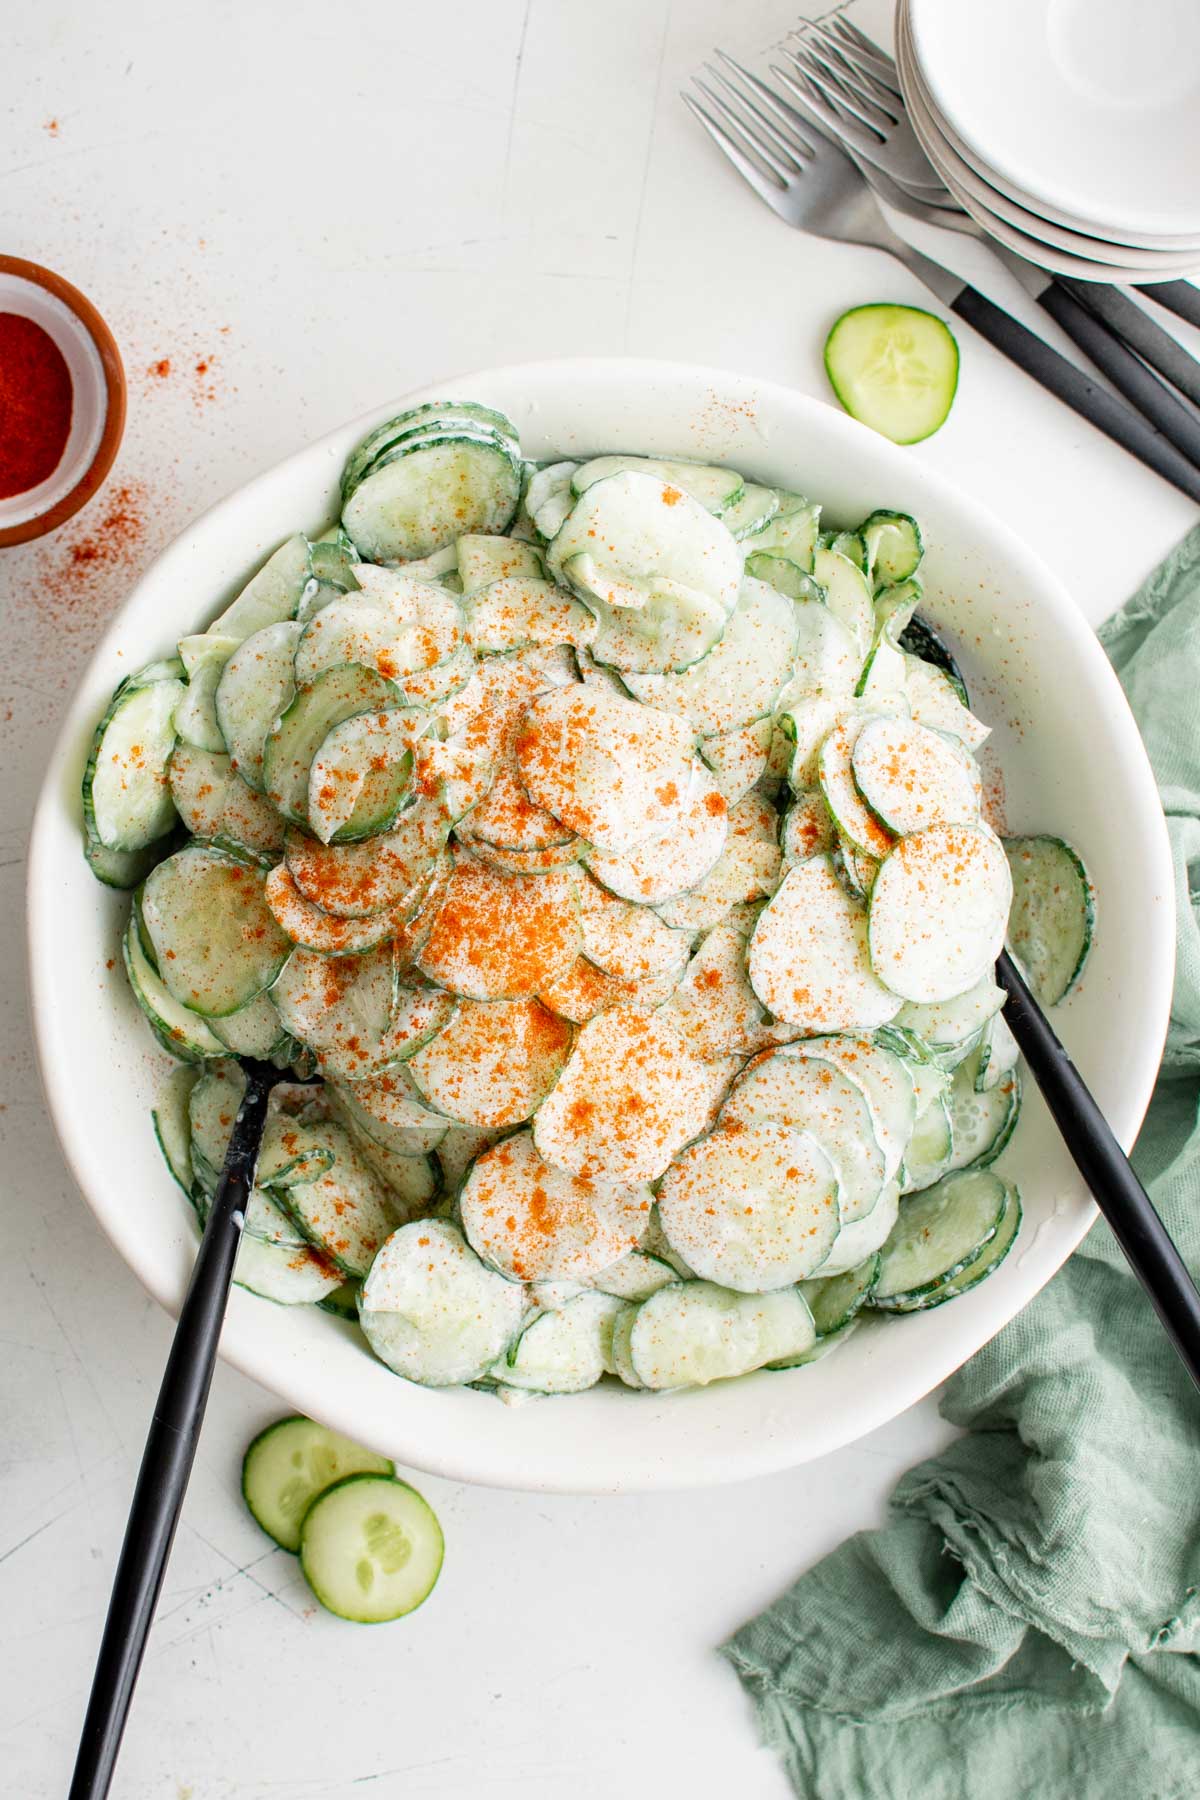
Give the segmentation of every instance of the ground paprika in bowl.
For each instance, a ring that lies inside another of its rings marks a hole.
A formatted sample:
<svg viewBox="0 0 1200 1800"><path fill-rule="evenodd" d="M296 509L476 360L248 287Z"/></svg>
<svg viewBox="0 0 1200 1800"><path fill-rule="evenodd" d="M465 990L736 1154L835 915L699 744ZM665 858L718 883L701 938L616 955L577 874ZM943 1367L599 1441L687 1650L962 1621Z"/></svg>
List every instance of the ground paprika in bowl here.
<svg viewBox="0 0 1200 1800"><path fill-rule="evenodd" d="M0 256L0 548L44 535L78 512L101 486L115 458L124 427L126 388L120 354L108 326L86 297L56 273L23 259Z"/></svg>

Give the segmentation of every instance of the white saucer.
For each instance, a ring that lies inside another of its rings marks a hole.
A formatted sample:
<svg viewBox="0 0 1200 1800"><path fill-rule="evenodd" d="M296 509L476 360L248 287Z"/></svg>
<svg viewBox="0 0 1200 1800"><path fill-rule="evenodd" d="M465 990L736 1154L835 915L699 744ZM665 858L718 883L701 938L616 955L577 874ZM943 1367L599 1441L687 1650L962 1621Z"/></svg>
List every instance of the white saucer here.
<svg viewBox="0 0 1200 1800"><path fill-rule="evenodd" d="M897 13L896 54L908 115L927 155L957 200L987 232L1016 253L1054 273L1086 280L1125 284L1145 283L1194 272L1200 268L1200 242L1188 250L1152 251L1138 247L1126 247L1052 225L997 191L963 160L943 129L917 67L903 0Z"/></svg>
<svg viewBox="0 0 1200 1800"><path fill-rule="evenodd" d="M1189 0L998 0L908 0L910 40L935 114L971 151L978 170L1040 215L1050 211L1058 224L1110 238L1146 234L1200 238L1200 6Z"/></svg>

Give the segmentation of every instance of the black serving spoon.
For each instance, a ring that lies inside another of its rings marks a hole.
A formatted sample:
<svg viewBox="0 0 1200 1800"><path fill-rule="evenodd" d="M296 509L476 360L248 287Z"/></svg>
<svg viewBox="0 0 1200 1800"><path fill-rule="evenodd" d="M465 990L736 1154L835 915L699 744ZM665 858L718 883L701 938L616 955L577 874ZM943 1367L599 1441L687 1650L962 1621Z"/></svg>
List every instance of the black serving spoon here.
<svg viewBox="0 0 1200 1800"><path fill-rule="evenodd" d="M1004 1016L1061 1134L1064 1143L1195 1384L1200 1388L1200 1294L1167 1230L1097 1104L1008 951L1003 949L996 963L996 978L1008 997ZM903 648L946 671L965 700L967 691L957 661L927 621L915 616L899 637Z"/></svg>
<svg viewBox="0 0 1200 1800"><path fill-rule="evenodd" d="M68 1800L101 1800L108 1794L126 1721L190 1475L212 1379L233 1270L252 1189L272 1088L282 1080L295 1081L293 1073L244 1057L245 1088L176 1329L145 1446L118 1563Z"/></svg>

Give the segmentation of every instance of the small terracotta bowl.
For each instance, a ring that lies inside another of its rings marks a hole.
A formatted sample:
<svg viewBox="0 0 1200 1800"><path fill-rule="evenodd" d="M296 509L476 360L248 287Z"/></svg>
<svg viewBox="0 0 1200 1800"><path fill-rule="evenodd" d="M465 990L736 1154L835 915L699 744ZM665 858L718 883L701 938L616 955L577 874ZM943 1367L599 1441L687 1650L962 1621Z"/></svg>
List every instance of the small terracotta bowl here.
<svg viewBox="0 0 1200 1800"><path fill-rule="evenodd" d="M119 351L107 324L86 297L60 276L32 262L0 254L0 312L16 313L34 321L52 337L67 362L75 394L70 434L59 465L47 479L28 491L0 500L0 548L19 544L49 533L80 510L101 486L111 468L123 435L126 407L126 382Z"/></svg>

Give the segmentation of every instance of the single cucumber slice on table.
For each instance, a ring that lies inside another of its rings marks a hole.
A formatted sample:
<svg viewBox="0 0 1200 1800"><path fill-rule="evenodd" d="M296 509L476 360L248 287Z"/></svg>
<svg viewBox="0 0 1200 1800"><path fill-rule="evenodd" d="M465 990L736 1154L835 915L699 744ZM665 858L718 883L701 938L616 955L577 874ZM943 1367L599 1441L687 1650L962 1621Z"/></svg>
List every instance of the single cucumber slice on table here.
<svg viewBox="0 0 1200 1800"><path fill-rule="evenodd" d="M959 355L955 339L943 321L924 310L896 304L878 303L853 308L838 319L825 342L825 367L837 399L851 415L901 445L924 440L941 426L950 412L958 381Z"/></svg>
<svg viewBox="0 0 1200 1800"><path fill-rule="evenodd" d="M294 1553L299 1551L302 1521L313 1500L337 1482L352 1474L394 1475L393 1462L302 1416L293 1416L270 1425L253 1440L245 1455L242 1471L242 1491L247 1507L258 1524L280 1547Z"/></svg>
<svg viewBox="0 0 1200 1800"><path fill-rule="evenodd" d="M437 1582L444 1554L444 1540L437 1517L422 1496L394 1475L352 1474L325 1490L305 1513L300 1536L300 1564L313 1592L326 1610L357 1623L377 1623L399 1618L422 1604Z"/></svg>

